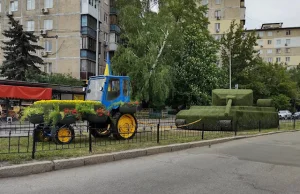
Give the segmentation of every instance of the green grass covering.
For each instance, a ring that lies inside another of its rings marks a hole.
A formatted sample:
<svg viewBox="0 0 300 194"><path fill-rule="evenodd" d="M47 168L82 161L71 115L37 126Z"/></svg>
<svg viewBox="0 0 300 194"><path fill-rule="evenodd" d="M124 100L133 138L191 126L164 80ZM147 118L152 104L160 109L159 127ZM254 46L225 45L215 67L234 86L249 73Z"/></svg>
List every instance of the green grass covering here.
<svg viewBox="0 0 300 194"><path fill-rule="evenodd" d="M229 99L229 102L228 100L226 107L224 115L225 113L225 116L229 116L231 110L232 100L233 99Z"/></svg>
<svg viewBox="0 0 300 194"><path fill-rule="evenodd" d="M257 102L257 106L260 107L274 107L275 106L274 103L272 99L258 99Z"/></svg>
<svg viewBox="0 0 300 194"><path fill-rule="evenodd" d="M217 106L226 106L226 102L229 98L233 99L233 106L252 106L253 104L253 91L251 90L243 90L231 89L233 90L225 89L216 89L212 91L212 105Z"/></svg>
<svg viewBox="0 0 300 194"><path fill-rule="evenodd" d="M247 106L232 106L231 109L233 111L243 110L252 111L260 111L273 112L277 112L275 108L276 107L263 107Z"/></svg>

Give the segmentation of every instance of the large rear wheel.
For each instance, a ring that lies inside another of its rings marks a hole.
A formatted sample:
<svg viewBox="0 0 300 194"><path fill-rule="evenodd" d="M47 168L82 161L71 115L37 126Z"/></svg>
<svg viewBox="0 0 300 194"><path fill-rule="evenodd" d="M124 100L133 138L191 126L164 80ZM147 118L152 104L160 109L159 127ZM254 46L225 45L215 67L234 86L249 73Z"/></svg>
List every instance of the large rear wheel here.
<svg viewBox="0 0 300 194"><path fill-rule="evenodd" d="M71 143L75 136L74 128L69 125L65 125L58 127L52 131L52 135L53 139L56 144L67 144Z"/></svg>
<svg viewBox="0 0 300 194"><path fill-rule="evenodd" d="M117 113L116 122L115 126L113 127L114 131L113 136L117 139L130 139L134 137L134 136L137 131L137 121L134 115L132 114L127 114Z"/></svg>
<svg viewBox="0 0 300 194"><path fill-rule="evenodd" d="M111 135L110 124L97 124L91 123L89 124L89 128L91 131L91 135L94 135L92 136L96 138L105 137L109 137Z"/></svg>

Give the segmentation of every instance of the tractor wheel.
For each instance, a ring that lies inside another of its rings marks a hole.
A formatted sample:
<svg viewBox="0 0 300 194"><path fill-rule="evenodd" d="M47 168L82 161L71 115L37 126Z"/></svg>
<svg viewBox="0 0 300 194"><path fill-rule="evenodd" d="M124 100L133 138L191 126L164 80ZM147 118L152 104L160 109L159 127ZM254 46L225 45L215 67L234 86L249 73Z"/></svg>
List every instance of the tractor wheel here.
<svg viewBox="0 0 300 194"><path fill-rule="evenodd" d="M109 137L111 135L110 124L98 124L90 123L89 126L91 131L91 135L93 135L93 137L98 138L105 137Z"/></svg>
<svg viewBox="0 0 300 194"><path fill-rule="evenodd" d="M64 125L62 126L56 126L56 128L52 130L52 135L53 139L56 144L70 144L74 138L75 136L74 128L69 125Z"/></svg>
<svg viewBox="0 0 300 194"><path fill-rule="evenodd" d="M38 142L47 142L51 140L51 137L50 136L46 136L45 133L49 132L50 130L49 126L44 127L44 124L40 124L36 126L34 130L35 136L35 141Z"/></svg>
<svg viewBox="0 0 300 194"><path fill-rule="evenodd" d="M130 139L134 137L136 132L137 132L137 121L134 115L132 114L128 114L116 113L116 122L114 126L112 127L113 129L113 136L117 139Z"/></svg>

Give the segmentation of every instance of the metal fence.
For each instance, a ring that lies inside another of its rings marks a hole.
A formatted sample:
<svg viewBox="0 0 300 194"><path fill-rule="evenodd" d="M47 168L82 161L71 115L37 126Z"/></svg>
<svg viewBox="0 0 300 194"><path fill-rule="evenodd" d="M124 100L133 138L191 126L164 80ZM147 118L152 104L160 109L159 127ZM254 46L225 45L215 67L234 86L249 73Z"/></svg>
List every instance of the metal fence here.
<svg viewBox="0 0 300 194"><path fill-rule="evenodd" d="M20 154L24 153L31 154L32 158L35 158L35 154L41 152L55 151L71 149L83 149L88 150L91 152L104 146L125 145L148 143L152 145L159 144L177 143L200 140L211 139L219 137L224 137L233 136L246 131L257 132L270 130L295 129L300 126L300 120L283 120L279 122L279 125L272 129L265 129L261 121L252 121L248 123L237 123L235 128L231 121L230 126L226 128L218 127L213 128L210 126L205 126L203 125L197 129L192 130L187 128L177 128L175 125L175 115L164 115L150 116L147 114L141 113L136 114L138 124L138 128L136 133L133 138L125 140L119 140L113 137L119 135L113 132L109 137L94 138L87 122L79 122L71 126L74 128L75 133L72 137L73 141L67 144L57 144L49 139L45 139L45 141L37 141L36 134L34 130L36 126L27 122L23 123L18 122L8 123L2 122L0 126L0 154Z"/></svg>

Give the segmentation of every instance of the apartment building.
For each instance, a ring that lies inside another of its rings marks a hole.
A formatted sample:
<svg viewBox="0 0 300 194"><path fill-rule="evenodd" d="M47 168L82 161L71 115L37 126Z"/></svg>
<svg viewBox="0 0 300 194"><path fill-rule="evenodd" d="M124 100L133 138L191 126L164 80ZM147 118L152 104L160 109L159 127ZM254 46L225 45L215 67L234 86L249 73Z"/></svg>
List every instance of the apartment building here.
<svg viewBox="0 0 300 194"><path fill-rule="evenodd" d="M260 55L266 62L275 63L275 62L284 64L289 68L294 67L300 64L300 27L282 27L284 23L269 23L265 24L262 24L261 29L246 30L249 32L255 31L259 37L257 41L258 46L255 47L259 51Z"/></svg>
<svg viewBox="0 0 300 194"><path fill-rule="evenodd" d="M217 40L221 39L222 34L224 34L229 28L232 21L234 20L237 21L235 22L244 26L246 21L245 17L246 9L245 4L245 0L202 0L202 5L207 5L208 9L209 9L207 13L206 17L208 17L210 23L208 27L208 28L210 32L215 38Z"/></svg>
<svg viewBox="0 0 300 194"><path fill-rule="evenodd" d="M99 0L0 0L0 24L1 30L8 28L8 19L5 14L10 14L23 25L24 30L31 31L40 38L38 44L44 47L44 50L36 52L38 56L42 57L46 64L40 68L47 73L69 73L74 77L84 80L88 79L88 77L96 74L96 46L99 45L99 73L102 74L105 68L105 58L108 47L110 27L109 16L110 9L109 0L97 1ZM97 14L99 14L99 40L98 44L96 43L97 29ZM0 64L4 59L1 50L0 52ZM3 41L5 38L1 33L0 38Z"/></svg>

